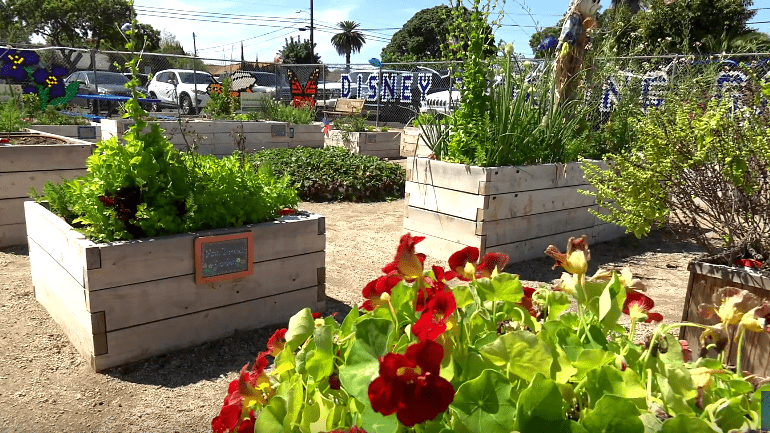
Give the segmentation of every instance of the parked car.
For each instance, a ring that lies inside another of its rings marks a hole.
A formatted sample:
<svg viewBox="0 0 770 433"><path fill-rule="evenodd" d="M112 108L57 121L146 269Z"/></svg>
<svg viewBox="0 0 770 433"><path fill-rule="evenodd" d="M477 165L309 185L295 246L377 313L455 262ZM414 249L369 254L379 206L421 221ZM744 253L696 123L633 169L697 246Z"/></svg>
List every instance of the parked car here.
<svg viewBox="0 0 770 433"><path fill-rule="evenodd" d="M101 71L76 71L69 75L65 80L65 86L75 81L80 83L78 94L125 96L132 96L130 90L124 86L128 81L127 77L120 73ZM99 101L99 108L113 113L117 111L118 102L104 101ZM95 100L76 98L70 103L75 105L86 106L91 110ZM147 88L137 88L143 95L147 95Z"/></svg>
<svg viewBox="0 0 770 433"><path fill-rule="evenodd" d="M148 87L149 97L161 101L152 104L152 111L159 111L164 107L174 108L178 107L183 114L197 114L206 104L211 99L207 93L207 87L216 81L212 75L207 72L177 69L170 69L158 72L153 77Z"/></svg>

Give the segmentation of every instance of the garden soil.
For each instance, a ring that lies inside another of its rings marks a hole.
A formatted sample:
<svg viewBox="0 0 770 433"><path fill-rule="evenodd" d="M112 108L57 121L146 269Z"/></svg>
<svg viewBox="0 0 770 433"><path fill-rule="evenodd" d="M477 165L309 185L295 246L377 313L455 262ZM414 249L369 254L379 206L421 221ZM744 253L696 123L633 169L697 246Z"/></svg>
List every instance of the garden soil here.
<svg viewBox="0 0 770 433"><path fill-rule="evenodd" d="M235 379L239 370L263 349L274 329L263 329L242 333L217 341L96 374L84 362L57 325L34 298L28 257L25 247L0 252L0 432L209 432L212 418L218 414L229 382ZM327 231L327 313L338 312L340 319L351 306L362 301L360 294L364 285L381 274L380 268L393 259L402 229L404 200L383 203L367 204L334 203L322 204L304 203L301 208L325 215ZM647 286L648 293L656 302L655 310L663 314L667 322L675 322L681 318L688 276L687 263L702 251L690 243L677 241L663 229L641 240L628 236L612 242L591 245L591 273L601 265L618 269L627 265ZM561 276L561 269L550 269L554 261L546 257L509 266L508 271L519 274L526 285L533 286L550 283ZM429 257L428 264L445 264L446 257ZM650 334L650 327L643 327L642 332ZM559 247L563 252L567 240Z"/></svg>

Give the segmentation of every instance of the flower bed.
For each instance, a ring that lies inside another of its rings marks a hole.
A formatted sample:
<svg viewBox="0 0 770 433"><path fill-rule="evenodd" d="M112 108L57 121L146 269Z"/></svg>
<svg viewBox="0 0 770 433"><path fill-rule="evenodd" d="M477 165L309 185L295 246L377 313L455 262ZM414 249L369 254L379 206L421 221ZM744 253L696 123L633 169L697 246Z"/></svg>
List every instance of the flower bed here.
<svg viewBox="0 0 770 433"><path fill-rule="evenodd" d="M16 134L51 139L55 144L23 145L0 145L0 247L27 244L23 202L30 200L28 196L30 187L41 188L45 182L74 177L85 173L86 159L92 152L92 143L40 132L16 133Z"/></svg>
<svg viewBox="0 0 770 433"><path fill-rule="evenodd" d="M561 238L586 234L592 242L607 241L624 235L624 228L603 222L590 213L589 209L597 209L595 199L591 196L580 194L578 189L592 189L584 178L580 163L538 165L517 167L478 167L443 162L425 158L411 158L407 164L406 200L407 204L403 229L426 237L423 249L431 257L442 257L447 253L468 246L478 248L482 254L492 251L506 253L512 263L539 257L544 249Z"/></svg>
<svg viewBox="0 0 770 433"><path fill-rule="evenodd" d="M205 155L223 156L232 154L238 147L237 142L239 134L243 139L243 147L248 153L270 148L291 148L301 146L305 147L320 148L324 146L324 138L320 125L301 125L282 122L202 121L182 122L181 127L178 121L151 121L161 127L176 149L185 150L187 145L193 145L193 140L197 140L198 152ZM133 122L129 120L120 119L114 120L105 118L102 122L102 139L108 139L112 137L121 138Z"/></svg>
<svg viewBox="0 0 770 433"><path fill-rule="evenodd" d="M552 245L545 251L566 271L557 287L524 288L516 275L498 272L507 264L507 256L493 252L481 257L477 248L466 247L449 256L449 267L423 268L424 255L415 251L423 237L405 234L401 239L393 262L382 268L383 274L366 285L361 294L367 299L360 309L353 309L342 322L301 310L290 319L287 327L276 331L250 369L248 363L230 384L219 415L212 420L213 432L348 432L468 432L477 433L588 432L641 433L750 431L759 427L761 397L770 385L730 370L717 359L689 360L689 347L669 334L679 326L702 326L685 323L659 325L646 345L635 344L637 322L659 322L664 318L654 311L654 301L640 292L644 285L624 270L621 274L601 270L591 277L586 275L590 253L585 237L569 239L565 254ZM753 330L759 316L746 314L745 325ZM619 317L629 315L630 330L618 325ZM731 309L730 302L719 305L720 311ZM446 284L458 278L460 284Z"/></svg>
<svg viewBox="0 0 770 433"><path fill-rule="evenodd" d="M35 297L48 311L80 353L96 371L227 336L238 330L247 330L287 321L299 304L321 312L325 307L325 226L323 217L312 214L282 217L275 221L229 229L221 229L121 242L93 243L39 203L27 202L25 208ZM196 285L193 248L197 237L252 232L254 242L253 273L247 277Z"/></svg>

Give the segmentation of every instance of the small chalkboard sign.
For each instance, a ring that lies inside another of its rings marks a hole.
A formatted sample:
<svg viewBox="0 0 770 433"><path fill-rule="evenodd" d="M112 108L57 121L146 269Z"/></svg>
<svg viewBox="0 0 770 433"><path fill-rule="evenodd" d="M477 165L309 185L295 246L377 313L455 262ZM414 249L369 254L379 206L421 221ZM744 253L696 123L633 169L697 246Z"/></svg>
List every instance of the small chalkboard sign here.
<svg viewBox="0 0 770 433"><path fill-rule="evenodd" d="M253 236L251 231L237 234L197 237L195 243L196 284L202 284L244 277L253 274Z"/></svg>

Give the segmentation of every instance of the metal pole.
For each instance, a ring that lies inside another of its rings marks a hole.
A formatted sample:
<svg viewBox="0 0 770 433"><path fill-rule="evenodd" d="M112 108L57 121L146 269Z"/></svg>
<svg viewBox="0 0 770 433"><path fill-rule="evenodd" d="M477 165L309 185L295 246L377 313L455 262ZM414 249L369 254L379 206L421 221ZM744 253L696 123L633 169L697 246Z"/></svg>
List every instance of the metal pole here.
<svg viewBox="0 0 770 433"><path fill-rule="evenodd" d="M313 4L313 0L310 0L310 51L311 49L310 63L315 63L314 58L314 25Z"/></svg>
<svg viewBox="0 0 770 433"><path fill-rule="evenodd" d="M379 127L380 107L381 96L382 75L382 66L380 66L379 69L378 74L379 74L378 78L377 93L377 100L376 98L377 103L376 116L375 127Z"/></svg>
<svg viewBox="0 0 770 433"><path fill-rule="evenodd" d="M195 33L192 33L193 39L194 49L193 64L193 68L194 76L193 74L194 88L194 94L192 97L192 101L194 106L194 110L196 115L198 114L198 110L197 95L198 97L197 88L197 69L196 64L197 50L196 46Z"/></svg>
<svg viewBox="0 0 770 433"><path fill-rule="evenodd" d="M98 96L99 94L98 80L97 76L96 55L96 51L94 48L91 52L91 57L92 67L94 74L94 83L95 95ZM93 114L100 116L101 114L100 107L100 103L99 99L94 99L94 105L95 109ZM109 112L108 115L109 117Z"/></svg>

